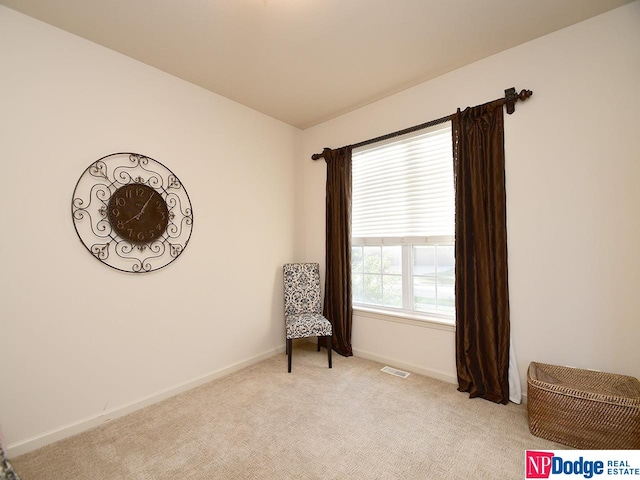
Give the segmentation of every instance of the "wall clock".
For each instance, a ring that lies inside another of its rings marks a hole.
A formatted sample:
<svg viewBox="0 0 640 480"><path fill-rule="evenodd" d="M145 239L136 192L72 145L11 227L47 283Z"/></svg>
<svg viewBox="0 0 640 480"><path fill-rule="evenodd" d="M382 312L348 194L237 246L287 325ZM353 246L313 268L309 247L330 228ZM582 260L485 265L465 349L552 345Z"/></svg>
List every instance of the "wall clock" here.
<svg viewBox="0 0 640 480"><path fill-rule="evenodd" d="M135 153L114 153L98 159L87 167L78 180L72 198L72 218L77 233L82 243L97 260L117 270L134 273L150 272L164 267L175 260L185 249L191 236L193 225L193 212L189 197L183 185L175 174L161 163L149 157Z"/></svg>

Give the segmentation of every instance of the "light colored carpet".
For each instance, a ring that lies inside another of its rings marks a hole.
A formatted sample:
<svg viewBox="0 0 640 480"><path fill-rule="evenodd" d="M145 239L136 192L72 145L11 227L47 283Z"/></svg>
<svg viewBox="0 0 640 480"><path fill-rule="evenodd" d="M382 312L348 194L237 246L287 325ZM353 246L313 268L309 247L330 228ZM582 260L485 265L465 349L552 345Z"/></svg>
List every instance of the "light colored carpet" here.
<svg viewBox="0 0 640 480"><path fill-rule="evenodd" d="M242 370L93 429L13 459L12 464L23 480L203 479L485 479L524 479L524 453L526 449L557 449L566 448L529 434L525 406L495 404L457 392L454 385L415 374L403 379L381 372L382 365L362 358L333 355L333 369L327 369L326 350L317 353L313 344L303 344L294 348L292 374L287 373L285 354L278 355Z"/></svg>

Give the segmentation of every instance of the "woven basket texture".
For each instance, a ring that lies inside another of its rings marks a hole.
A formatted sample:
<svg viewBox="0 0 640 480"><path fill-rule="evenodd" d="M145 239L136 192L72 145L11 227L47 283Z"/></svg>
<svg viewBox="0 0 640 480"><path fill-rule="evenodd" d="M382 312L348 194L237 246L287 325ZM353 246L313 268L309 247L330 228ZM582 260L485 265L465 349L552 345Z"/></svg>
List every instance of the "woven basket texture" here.
<svg viewBox="0 0 640 480"><path fill-rule="evenodd" d="M528 409L529 429L533 435L580 449L640 449L640 382L635 377L532 362L528 370Z"/></svg>

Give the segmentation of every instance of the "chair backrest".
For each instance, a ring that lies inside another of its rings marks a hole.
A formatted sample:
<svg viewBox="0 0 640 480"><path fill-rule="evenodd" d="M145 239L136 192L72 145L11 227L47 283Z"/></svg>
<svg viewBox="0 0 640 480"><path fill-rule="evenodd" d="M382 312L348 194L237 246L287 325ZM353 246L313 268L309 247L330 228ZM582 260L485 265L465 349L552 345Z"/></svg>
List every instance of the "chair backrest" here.
<svg viewBox="0 0 640 480"><path fill-rule="evenodd" d="M284 281L284 303L285 315L295 315L305 313L311 313L322 314L322 307L319 268L319 263L293 263L283 265Z"/></svg>

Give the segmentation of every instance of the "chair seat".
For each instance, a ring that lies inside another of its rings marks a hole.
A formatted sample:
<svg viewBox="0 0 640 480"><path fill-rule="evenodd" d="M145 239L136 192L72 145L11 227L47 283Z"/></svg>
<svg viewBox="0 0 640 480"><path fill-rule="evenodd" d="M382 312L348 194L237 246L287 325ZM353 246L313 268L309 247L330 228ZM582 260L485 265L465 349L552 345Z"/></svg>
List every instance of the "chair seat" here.
<svg viewBox="0 0 640 480"><path fill-rule="evenodd" d="M286 316L286 338L288 339L301 338L313 336L328 336L332 335L332 325L323 315L312 313L304 313L302 314Z"/></svg>

